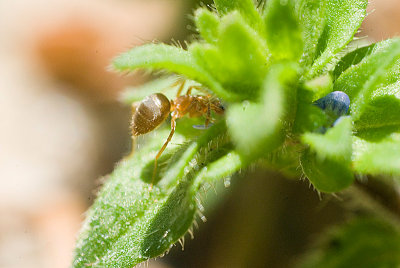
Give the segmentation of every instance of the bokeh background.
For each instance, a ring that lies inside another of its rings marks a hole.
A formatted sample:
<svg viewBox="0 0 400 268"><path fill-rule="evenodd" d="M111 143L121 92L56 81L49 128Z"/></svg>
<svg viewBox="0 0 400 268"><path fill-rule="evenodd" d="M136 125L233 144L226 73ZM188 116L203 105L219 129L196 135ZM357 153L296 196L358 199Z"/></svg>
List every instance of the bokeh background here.
<svg viewBox="0 0 400 268"><path fill-rule="evenodd" d="M119 53L138 45L153 41L190 40L195 32L189 13L201 4L197 0L15 0L0 2L0 224L0 267L11 268L30 267L68 267L71 261L73 246L85 212L92 203L98 188L118 160L129 153L131 144L129 129L130 108L118 103L118 96L125 86L143 83L152 77L139 72L128 76L110 72L107 68L112 58ZM207 224L198 220L199 228L195 229L195 240L186 235L185 251L180 245L175 246L166 257L150 262L149 267L289 267L295 264L323 230L346 219L351 212L345 208L343 198L332 196L319 197L306 181L285 179L279 173L263 170L251 170L233 178L230 188L207 194L209 200L220 199L206 210ZM398 35L400 31L400 0L374 0L370 5L369 14L358 36L367 41L377 41Z"/></svg>

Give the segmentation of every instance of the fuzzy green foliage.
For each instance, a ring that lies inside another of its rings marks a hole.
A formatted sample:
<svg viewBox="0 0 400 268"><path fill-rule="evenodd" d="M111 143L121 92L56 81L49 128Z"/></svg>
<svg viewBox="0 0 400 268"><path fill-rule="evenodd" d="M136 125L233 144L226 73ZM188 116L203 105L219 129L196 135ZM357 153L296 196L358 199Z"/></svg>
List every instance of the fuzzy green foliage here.
<svg viewBox="0 0 400 268"><path fill-rule="evenodd" d="M290 91L294 89L290 87L297 78L297 70L296 65L283 64L281 65L275 65L268 74L263 85L262 101L256 103L234 104L229 108L227 116L227 122L230 133L237 147L237 149L249 158L254 159L272 152L284 142L284 134L285 130L284 121L291 122L290 115L285 114L285 108L290 107L294 101L289 98L294 95ZM251 136L247 130L252 130Z"/></svg>
<svg viewBox="0 0 400 268"><path fill-rule="evenodd" d="M268 69L268 63L266 60L269 56L265 40L252 28L249 26L238 12L232 12L222 18L218 26L218 39L215 44L208 44L194 43L189 47L189 51L193 56L198 64L214 77L221 85L231 93L241 97L237 101L248 99L255 99L263 82Z"/></svg>
<svg viewBox="0 0 400 268"><path fill-rule="evenodd" d="M325 192L336 192L350 185L353 181L354 177L350 167L351 162L352 148L351 118L347 117L342 120L334 127L328 130L325 134L313 133L305 133L302 138L303 142L309 145L310 149L305 151L301 158L301 163L305 174L316 188Z"/></svg>
<svg viewBox="0 0 400 268"><path fill-rule="evenodd" d="M243 166L240 155L234 152L228 138L224 133L225 125L221 122L208 130L202 137L194 141L189 141L182 135L176 134L168 148L159 161L159 170L155 181L159 185L150 190L148 185L151 181L155 156L169 132L165 130L159 133L160 138L153 139L131 157L123 160L112 174L104 188L100 192L96 202L87 216L88 220L85 224L77 245L74 267L92 266L97 267L130 267L134 264L161 254L170 247L191 228L197 210L200 188L205 183L213 183L220 178L228 176Z"/></svg>
<svg viewBox="0 0 400 268"><path fill-rule="evenodd" d="M149 189L155 156L169 133L166 125L155 135L149 135L145 145L121 162L109 178L88 214L77 244L73 267L130 267L164 253L190 229L201 205L197 203L200 188L216 182L251 164L258 163L296 175L301 171L318 191L331 193L343 190L350 185L358 174L377 174L400 175L400 40L392 39L354 50L338 60L339 54L353 38L366 14L367 0L270 0L264 5L255 6L252 0L215 0L216 12L202 8L195 12L195 22L201 39L188 45L187 50L166 44L147 44L122 54L113 61L113 68L122 72L144 69L173 73L193 84L199 85L222 100L226 109L225 116L215 117L217 123L207 130L192 129L192 125L203 121L199 119L182 118L177 121L177 132L159 161L157 175L153 189ZM350 114L333 123L330 113L316 106L313 102L338 89L350 97ZM163 92L173 100L177 88L169 87L176 81L176 77L164 77L140 88L126 91L121 99L126 103L131 104L154 92ZM319 263L330 263L329 251ZM345 241L344 248L352 247L352 241ZM357 267L332 265L319 267ZM342 259L337 264L352 263ZM357 244L359 253L364 246ZM346 231L351 235L351 225Z"/></svg>
<svg viewBox="0 0 400 268"><path fill-rule="evenodd" d="M280 0L271 0L267 2L264 15L266 38L269 49L275 60L281 60L286 59L296 61L298 61L302 55L303 47L302 30L294 12L294 1L288 1L287 5L282 5ZM286 48L290 47L290 49Z"/></svg>

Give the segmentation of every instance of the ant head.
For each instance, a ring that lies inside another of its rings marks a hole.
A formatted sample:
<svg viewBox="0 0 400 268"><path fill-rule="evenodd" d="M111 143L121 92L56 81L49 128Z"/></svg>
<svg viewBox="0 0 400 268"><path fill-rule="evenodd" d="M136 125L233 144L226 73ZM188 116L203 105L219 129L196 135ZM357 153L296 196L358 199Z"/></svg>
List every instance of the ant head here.
<svg viewBox="0 0 400 268"><path fill-rule="evenodd" d="M219 114L223 114L225 112L225 108L224 106L219 99L216 99L212 101L213 107L213 111L214 109L215 113Z"/></svg>

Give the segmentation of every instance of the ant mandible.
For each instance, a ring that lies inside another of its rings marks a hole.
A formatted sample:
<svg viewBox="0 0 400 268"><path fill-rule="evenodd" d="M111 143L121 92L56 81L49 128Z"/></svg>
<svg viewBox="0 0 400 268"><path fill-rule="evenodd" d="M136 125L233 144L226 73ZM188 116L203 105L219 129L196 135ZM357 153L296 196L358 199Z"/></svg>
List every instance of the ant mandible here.
<svg viewBox="0 0 400 268"><path fill-rule="evenodd" d="M189 117L198 117L205 116L205 127L207 128L209 124L212 120L211 115L211 110L218 114L223 114L225 110L219 99L215 98L199 86L190 86L185 95L181 95L185 85L185 80L179 80L170 86L174 87L179 85L178 91L175 99L170 101L164 94L156 93L149 96L140 102L132 105L132 109L133 113L131 125L132 131L132 135L135 137L145 134L155 129L165 121L169 114L171 114L171 131L166 141L157 154L155 158L152 180L150 187L152 190L157 168L157 161L173 137L176 127L176 120L188 114ZM193 89L206 93L206 95L190 95Z"/></svg>

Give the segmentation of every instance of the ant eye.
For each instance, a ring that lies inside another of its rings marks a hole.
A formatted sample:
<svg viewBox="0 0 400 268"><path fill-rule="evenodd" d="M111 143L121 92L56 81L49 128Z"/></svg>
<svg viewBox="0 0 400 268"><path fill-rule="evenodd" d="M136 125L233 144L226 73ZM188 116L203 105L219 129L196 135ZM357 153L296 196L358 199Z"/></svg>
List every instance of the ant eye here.
<svg viewBox="0 0 400 268"><path fill-rule="evenodd" d="M225 111L225 107L222 105L220 105L219 108L223 111Z"/></svg>
<svg viewBox="0 0 400 268"><path fill-rule="evenodd" d="M350 100L347 94L341 91L335 91L318 100L313 103L330 114L332 114L338 117L347 114L348 111L350 106Z"/></svg>

